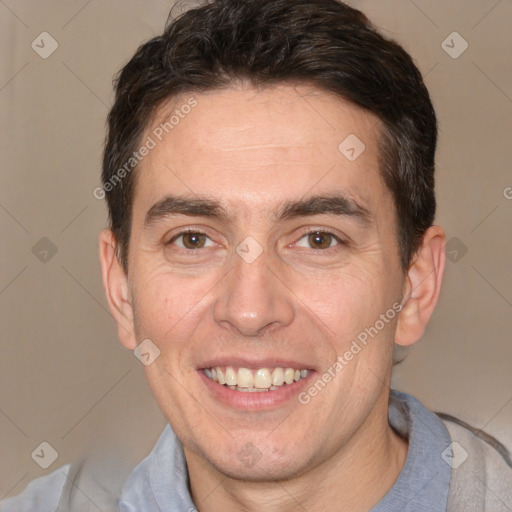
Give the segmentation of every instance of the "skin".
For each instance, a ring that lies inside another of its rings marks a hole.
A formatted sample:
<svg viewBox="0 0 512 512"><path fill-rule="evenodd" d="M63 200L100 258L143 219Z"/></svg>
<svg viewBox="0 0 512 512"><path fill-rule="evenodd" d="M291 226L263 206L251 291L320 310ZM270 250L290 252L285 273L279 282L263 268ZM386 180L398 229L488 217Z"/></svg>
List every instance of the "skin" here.
<svg viewBox="0 0 512 512"><path fill-rule="evenodd" d="M107 228L99 238L104 286L122 345L132 350L149 337L162 353L151 365L144 367L149 385L164 415L185 447L193 498L199 511L287 511L302 509L310 511L368 510L386 494L401 471L407 454L407 442L392 431L387 421L393 342L408 346L421 337L437 302L444 268L444 231L436 225L426 231L422 244L407 273L400 267L394 202L379 173L377 145L381 124L375 116L324 91L285 84L257 91L245 83L224 90L194 95L198 104L144 159L138 167L129 252L129 270L127 275L115 257L115 238ZM352 341L398 301L404 308L305 406L293 396L277 407L245 409L222 404L207 387L198 369L217 356L304 362L311 371L311 384L349 349ZM275 220L282 202L335 193L350 197L370 213L366 223L350 215L318 214ZM168 194L216 199L229 217L170 215L145 225L145 216L152 206ZM353 163L338 151L338 146L349 134L356 134L367 148ZM247 263L235 250L248 236L257 241L263 251L253 263ZM189 250L190 238L177 237L184 227L207 234L203 248ZM166 115L191 95L171 100L160 108L146 134L150 134ZM309 229L332 233L344 243L325 235L319 245L306 234ZM260 457L253 465L239 455L249 448Z"/></svg>

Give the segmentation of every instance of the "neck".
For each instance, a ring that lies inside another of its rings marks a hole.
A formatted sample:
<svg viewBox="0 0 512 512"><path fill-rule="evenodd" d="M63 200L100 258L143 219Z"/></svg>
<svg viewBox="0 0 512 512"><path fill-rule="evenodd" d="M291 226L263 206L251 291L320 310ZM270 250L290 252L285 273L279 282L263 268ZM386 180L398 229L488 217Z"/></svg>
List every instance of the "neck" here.
<svg viewBox="0 0 512 512"><path fill-rule="evenodd" d="M303 509L313 512L338 512L343 509L355 512L370 510L391 489L403 466L407 455L408 442L393 431L387 422L388 396L380 400L365 423L354 434L349 443L341 448L328 459L298 476L282 481L242 481L230 478L219 472L201 457L185 449L190 478L191 493L199 512L222 512L241 511L254 512L264 510L270 512L290 512Z"/></svg>

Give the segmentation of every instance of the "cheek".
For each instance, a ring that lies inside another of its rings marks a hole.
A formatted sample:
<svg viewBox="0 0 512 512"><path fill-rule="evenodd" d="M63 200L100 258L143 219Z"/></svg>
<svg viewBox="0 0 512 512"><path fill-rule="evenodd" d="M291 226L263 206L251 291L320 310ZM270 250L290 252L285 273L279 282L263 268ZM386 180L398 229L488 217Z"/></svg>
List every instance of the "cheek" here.
<svg viewBox="0 0 512 512"><path fill-rule="evenodd" d="M322 330L329 345L329 361L345 354L348 368L344 369L344 375L352 380L355 376L353 372L360 362L365 361L364 366L372 368L375 374L383 376L388 365L390 353L393 344L397 315L393 307L399 298L398 285L390 281L385 272L370 272L354 266L347 266L335 274L325 275L317 275L315 279L305 280L305 285L300 295L304 296L305 314L309 316L312 322ZM384 314L384 321L380 318Z"/></svg>
<svg viewBox="0 0 512 512"><path fill-rule="evenodd" d="M295 276L295 283L291 285L292 289L297 290L297 295L304 306L305 310L309 310L325 324L325 328L333 334L350 333L367 322L387 300L383 295L383 284L377 274L367 271L354 265L347 265L332 272L317 272L313 275L307 275Z"/></svg>
<svg viewBox="0 0 512 512"><path fill-rule="evenodd" d="M214 287L215 281L214 276L203 275L201 279L195 279L177 276L171 272L156 268L146 273L134 274L139 276L138 280L133 283L133 304L135 329L138 337L147 337L157 344L162 351L168 349L168 340L172 339L172 349L177 349L181 343L181 338L187 338L182 333L202 315L208 307L208 291Z"/></svg>

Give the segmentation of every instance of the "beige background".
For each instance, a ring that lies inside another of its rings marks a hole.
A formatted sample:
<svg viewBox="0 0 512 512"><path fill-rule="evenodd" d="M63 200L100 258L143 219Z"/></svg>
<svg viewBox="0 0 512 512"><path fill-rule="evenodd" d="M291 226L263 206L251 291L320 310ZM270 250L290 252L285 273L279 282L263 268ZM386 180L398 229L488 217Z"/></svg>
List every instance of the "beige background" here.
<svg viewBox="0 0 512 512"><path fill-rule="evenodd" d="M112 100L111 78L141 42L162 31L171 2L162 0L52 0L0 0L0 46L2 53L0 82L1 148L0 224L1 228L0 302L2 333L0 365L0 497L19 493L29 481L80 455L102 439L119 447L131 465L141 459L157 439L164 422L146 387L138 361L119 346L101 285L97 252L97 234L106 223L105 205L91 193L98 186L105 117ZM459 261L449 262L441 302L423 340L413 348L394 375L395 387L414 394L430 408L450 412L512 444L512 347L510 331L512 314L511 226L512 200L510 161L512 122L511 30L512 5L511 1L355 0L350 3L359 7L388 35L398 40L412 53L425 76L440 119L440 146L438 156L438 222L446 228L453 250L458 250ZM31 452L44 440L58 451L59 459L45 472L31 458ZM45 30L58 42L58 50L44 60L31 47L31 42ZM462 55L453 60L440 45L455 30L470 44ZM42 237L50 239L58 251L44 263L31 251ZM468 251L462 258L461 243Z"/></svg>

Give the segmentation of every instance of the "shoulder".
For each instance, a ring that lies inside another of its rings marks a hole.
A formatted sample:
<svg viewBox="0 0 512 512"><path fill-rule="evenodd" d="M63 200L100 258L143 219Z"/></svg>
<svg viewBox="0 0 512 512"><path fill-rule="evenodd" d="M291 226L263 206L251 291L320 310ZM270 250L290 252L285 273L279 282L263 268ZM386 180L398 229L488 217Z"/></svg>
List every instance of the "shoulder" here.
<svg viewBox="0 0 512 512"><path fill-rule="evenodd" d="M54 512L58 509L60 500L67 480L71 465L68 464L47 475L37 478L30 482L23 492L23 493L15 497L0 502L0 512Z"/></svg>
<svg viewBox="0 0 512 512"><path fill-rule="evenodd" d="M444 454L445 461L452 466L452 472L448 505L448 511L462 511L466 512L486 510L492 510L496 512L512 510L512 459L509 450L495 438L454 417L444 414L439 414L449 432L452 442L450 446L450 451Z"/></svg>
<svg viewBox="0 0 512 512"><path fill-rule="evenodd" d="M159 510L173 506L177 503L173 496L175 492L179 494L186 489L186 482L181 480L186 478L187 473L185 460L181 444L176 438L169 425L167 424L155 446L148 456L134 469L124 484L119 501L119 512L138 512L142 510Z"/></svg>
<svg viewBox="0 0 512 512"><path fill-rule="evenodd" d="M117 458L109 459L99 459L93 457L89 459L79 459L61 467L49 474L31 481L20 495L0 502L0 512L54 512L64 510L91 510L91 506L96 510L106 512L117 511L120 490L131 470L126 468Z"/></svg>
<svg viewBox="0 0 512 512"><path fill-rule="evenodd" d="M55 512L59 510L89 510L91 506L99 510L106 511L139 512L143 510L161 510L156 507L157 499L166 505L167 500L166 495L169 491L169 482L174 480L177 485L176 494L180 495L187 487L186 464L181 446L168 425L151 453L134 469L116 458L95 460L79 460L61 467L48 475L32 480L20 495L0 502L0 512ZM100 461L105 463L102 467ZM170 502L172 506L175 500Z"/></svg>

